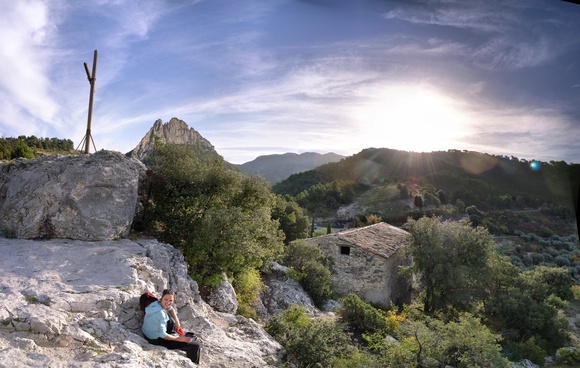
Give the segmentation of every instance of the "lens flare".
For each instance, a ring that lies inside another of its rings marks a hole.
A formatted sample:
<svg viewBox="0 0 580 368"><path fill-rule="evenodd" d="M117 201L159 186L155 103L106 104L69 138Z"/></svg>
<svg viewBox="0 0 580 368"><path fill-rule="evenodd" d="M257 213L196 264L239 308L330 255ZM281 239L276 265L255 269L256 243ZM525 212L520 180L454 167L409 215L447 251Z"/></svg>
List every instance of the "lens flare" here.
<svg viewBox="0 0 580 368"><path fill-rule="evenodd" d="M537 161L532 161L530 164L530 166L531 170L535 171L539 171L541 168L541 163Z"/></svg>

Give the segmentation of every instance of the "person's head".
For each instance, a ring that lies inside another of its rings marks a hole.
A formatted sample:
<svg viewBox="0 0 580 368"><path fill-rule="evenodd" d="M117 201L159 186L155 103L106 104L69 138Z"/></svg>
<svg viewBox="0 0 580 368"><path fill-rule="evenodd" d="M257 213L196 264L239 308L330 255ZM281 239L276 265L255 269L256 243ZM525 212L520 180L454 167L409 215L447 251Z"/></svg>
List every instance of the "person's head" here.
<svg viewBox="0 0 580 368"><path fill-rule="evenodd" d="M172 290L166 289L162 292L161 300L160 298L160 303L163 308L167 310L168 309L173 305L174 301L174 293Z"/></svg>

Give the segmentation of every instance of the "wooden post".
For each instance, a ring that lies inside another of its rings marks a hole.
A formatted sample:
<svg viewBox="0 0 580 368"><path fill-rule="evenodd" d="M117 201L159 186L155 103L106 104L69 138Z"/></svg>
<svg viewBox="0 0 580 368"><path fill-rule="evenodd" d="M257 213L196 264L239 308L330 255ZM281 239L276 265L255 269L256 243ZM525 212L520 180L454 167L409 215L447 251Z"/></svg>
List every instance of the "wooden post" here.
<svg viewBox="0 0 580 368"><path fill-rule="evenodd" d="M97 58L99 53L95 49L94 54L92 70L92 74L89 70L87 63L85 61L84 66L90 86L90 93L88 114L86 135L85 136L85 146L84 153L88 155L90 148L90 143L92 140L91 132L92 122L92 115L94 96L96 78Z"/></svg>

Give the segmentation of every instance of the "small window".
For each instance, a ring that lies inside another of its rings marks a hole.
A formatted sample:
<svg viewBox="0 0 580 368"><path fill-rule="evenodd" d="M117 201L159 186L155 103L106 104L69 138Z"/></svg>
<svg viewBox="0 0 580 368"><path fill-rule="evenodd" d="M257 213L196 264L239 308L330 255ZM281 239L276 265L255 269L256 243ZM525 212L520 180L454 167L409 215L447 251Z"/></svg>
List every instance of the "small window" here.
<svg viewBox="0 0 580 368"><path fill-rule="evenodd" d="M345 246L341 246L340 249L340 254L343 255L350 255L350 247Z"/></svg>

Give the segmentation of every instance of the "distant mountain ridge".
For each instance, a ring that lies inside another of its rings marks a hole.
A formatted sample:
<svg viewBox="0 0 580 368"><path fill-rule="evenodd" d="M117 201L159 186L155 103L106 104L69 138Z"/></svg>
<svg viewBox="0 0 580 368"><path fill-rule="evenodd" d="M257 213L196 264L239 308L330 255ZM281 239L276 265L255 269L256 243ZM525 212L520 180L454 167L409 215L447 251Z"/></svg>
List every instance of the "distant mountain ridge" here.
<svg viewBox="0 0 580 368"><path fill-rule="evenodd" d="M153 126L134 149L126 154L129 157L136 158L143 161L152 150L156 136L164 143L185 144L192 144L200 147L204 152L217 154L213 145L198 132L194 129L188 127L187 123L179 119L174 117L168 123L163 123L161 119L158 119Z"/></svg>
<svg viewBox="0 0 580 368"><path fill-rule="evenodd" d="M253 175L261 175L269 182L274 184L283 180L287 179L290 175L311 170L321 165L340 161L344 156L333 153L322 154L313 152L306 152L301 154L293 153L276 154L260 156L253 160L240 165L234 165L242 172Z"/></svg>

